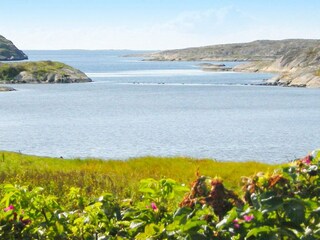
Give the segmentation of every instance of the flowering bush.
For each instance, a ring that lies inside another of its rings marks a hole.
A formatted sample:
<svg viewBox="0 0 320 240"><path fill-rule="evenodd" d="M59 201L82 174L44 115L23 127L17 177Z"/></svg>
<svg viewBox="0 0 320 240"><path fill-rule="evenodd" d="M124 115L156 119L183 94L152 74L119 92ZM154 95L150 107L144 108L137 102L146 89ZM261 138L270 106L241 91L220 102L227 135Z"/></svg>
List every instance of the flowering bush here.
<svg viewBox="0 0 320 240"><path fill-rule="evenodd" d="M141 179L139 201L134 202L130 199L117 199L111 194L107 193L96 199L89 199L77 188L71 188L62 205L57 197L43 193L43 189L29 186L1 185L0 190L0 239L7 239L177 239L302 239L306 240L320 239L320 188L319 167L320 152L314 152L305 158L299 159L270 174L266 173L258 173L251 177L243 177L243 199L226 188L221 179L200 176L192 183L191 190L171 179L162 179L158 181L151 179Z"/></svg>

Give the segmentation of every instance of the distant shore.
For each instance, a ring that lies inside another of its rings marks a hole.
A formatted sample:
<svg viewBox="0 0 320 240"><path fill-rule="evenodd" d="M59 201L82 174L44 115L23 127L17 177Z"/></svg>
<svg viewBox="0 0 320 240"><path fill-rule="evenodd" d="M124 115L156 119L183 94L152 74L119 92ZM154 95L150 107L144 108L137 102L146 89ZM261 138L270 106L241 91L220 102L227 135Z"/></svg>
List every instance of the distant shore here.
<svg viewBox="0 0 320 240"><path fill-rule="evenodd" d="M219 62L224 61L245 62L231 69L226 69L212 65L203 67L205 71L219 71L252 72L257 72L274 73L278 75L270 79L265 82L266 85L314 88L320 88L320 69L319 65L320 51L320 40L306 39L288 39L284 40L261 40L247 43L227 44L173 50L169 50L155 53L149 55L145 60L158 61L198 61L211 62L215 61Z"/></svg>

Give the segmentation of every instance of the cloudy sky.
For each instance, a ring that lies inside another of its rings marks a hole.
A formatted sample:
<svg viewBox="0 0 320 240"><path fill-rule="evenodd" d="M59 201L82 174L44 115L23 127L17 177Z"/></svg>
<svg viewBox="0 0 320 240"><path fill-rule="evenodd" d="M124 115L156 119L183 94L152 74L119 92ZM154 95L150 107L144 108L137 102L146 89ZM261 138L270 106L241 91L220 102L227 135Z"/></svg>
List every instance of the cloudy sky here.
<svg viewBox="0 0 320 240"><path fill-rule="evenodd" d="M24 50L35 49L150 49L154 50L179 48L208 45L222 43L242 42L260 39L311 38L320 38L320 0L188 0L0 0L1 21L0 26L0 34L11 40L20 48Z"/></svg>

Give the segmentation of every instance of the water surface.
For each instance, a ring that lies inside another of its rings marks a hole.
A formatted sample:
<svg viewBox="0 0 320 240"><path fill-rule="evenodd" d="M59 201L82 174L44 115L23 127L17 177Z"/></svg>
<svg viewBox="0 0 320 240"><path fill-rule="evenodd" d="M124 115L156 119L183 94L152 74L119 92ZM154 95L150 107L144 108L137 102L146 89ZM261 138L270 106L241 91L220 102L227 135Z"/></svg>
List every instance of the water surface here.
<svg viewBox="0 0 320 240"><path fill-rule="evenodd" d="M241 73L213 73L201 71L198 66L199 62L147 62L137 58L124 58L123 55L135 52L121 51L26 51L31 60L59 60L78 68L87 73L94 81L93 83L75 84L35 85L13 85L19 91L0 93L0 149L40 155L71 157L95 157L124 159L132 157L149 155L164 156L188 156L200 158L216 158L222 160L255 160L272 163L285 161L304 155L309 151L319 147L318 137L320 132L320 91L316 89L290 88L258 86L252 84L261 83L263 79L269 78L271 74ZM231 66L237 63L225 63Z"/></svg>

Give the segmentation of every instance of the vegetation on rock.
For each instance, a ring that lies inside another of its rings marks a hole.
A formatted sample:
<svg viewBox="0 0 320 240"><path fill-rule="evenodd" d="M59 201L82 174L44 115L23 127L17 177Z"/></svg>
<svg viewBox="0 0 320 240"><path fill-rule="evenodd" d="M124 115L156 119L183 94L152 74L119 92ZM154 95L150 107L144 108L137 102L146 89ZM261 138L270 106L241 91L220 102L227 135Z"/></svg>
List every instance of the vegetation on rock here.
<svg viewBox="0 0 320 240"><path fill-rule="evenodd" d="M38 62L31 62L9 63L4 63L0 64L0 82L9 83L59 83L82 82L87 82L92 81L84 73L65 64L60 62L48 61L40 61Z"/></svg>

